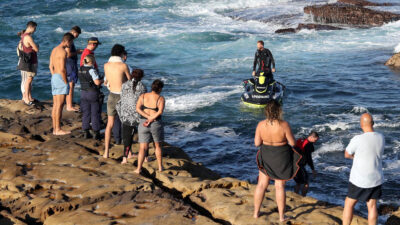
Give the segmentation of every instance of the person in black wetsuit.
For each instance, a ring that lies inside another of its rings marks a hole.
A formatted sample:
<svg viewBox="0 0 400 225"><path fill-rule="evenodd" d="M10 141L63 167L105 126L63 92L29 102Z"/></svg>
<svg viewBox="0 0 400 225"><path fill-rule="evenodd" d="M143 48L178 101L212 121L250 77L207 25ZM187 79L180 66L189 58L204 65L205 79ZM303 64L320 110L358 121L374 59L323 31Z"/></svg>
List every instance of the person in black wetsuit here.
<svg viewBox="0 0 400 225"><path fill-rule="evenodd" d="M273 76L272 72L273 74L275 71L275 62L272 54L269 49L264 48L264 42L260 39L257 43L257 52L256 50L253 66L253 71L252 75L258 77L263 72L266 77L270 79L272 82Z"/></svg>
<svg viewBox="0 0 400 225"><path fill-rule="evenodd" d="M300 168L295 178L294 179L296 183L296 185L294 191L295 193L299 194L300 190L301 189L302 189L301 193L303 197L307 194L309 187L309 180L307 172L305 168L308 164L311 169L314 177L316 176L316 172L314 166L312 158L312 152L314 152L314 144L319 138L318 132L312 131L307 138L297 140L296 145L297 150L302 154L302 158L299 163Z"/></svg>

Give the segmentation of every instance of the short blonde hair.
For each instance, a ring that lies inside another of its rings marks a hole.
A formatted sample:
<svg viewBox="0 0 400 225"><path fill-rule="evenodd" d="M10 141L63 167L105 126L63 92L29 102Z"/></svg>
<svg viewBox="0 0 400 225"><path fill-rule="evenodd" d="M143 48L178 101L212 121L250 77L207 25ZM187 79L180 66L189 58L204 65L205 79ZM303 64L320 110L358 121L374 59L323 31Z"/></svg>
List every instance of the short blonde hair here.
<svg viewBox="0 0 400 225"><path fill-rule="evenodd" d="M88 55L84 58L84 62L87 64L91 63L94 64L95 63L95 59L94 55L90 54Z"/></svg>

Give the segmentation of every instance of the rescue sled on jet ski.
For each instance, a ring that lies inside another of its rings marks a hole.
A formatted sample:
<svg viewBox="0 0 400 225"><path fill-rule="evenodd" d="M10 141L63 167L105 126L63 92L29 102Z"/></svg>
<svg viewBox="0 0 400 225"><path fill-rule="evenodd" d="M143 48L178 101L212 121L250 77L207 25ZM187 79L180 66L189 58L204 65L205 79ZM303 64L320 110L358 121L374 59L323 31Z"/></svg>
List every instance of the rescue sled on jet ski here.
<svg viewBox="0 0 400 225"><path fill-rule="evenodd" d="M241 100L244 105L255 108L264 108L269 101L272 100L278 101L281 105L283 103L283 99L285 90L286 89L284 85L274 80L269 81L266 76L260 75L261 76L249 79L243 81L243 85L245 92L241 96Z"/></svg>

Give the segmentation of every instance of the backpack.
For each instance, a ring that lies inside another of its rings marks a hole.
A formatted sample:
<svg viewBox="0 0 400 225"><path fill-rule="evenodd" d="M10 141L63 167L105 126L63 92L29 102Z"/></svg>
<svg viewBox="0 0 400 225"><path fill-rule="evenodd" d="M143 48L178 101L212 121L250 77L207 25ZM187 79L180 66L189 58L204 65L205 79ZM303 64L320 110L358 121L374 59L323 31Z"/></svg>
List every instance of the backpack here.
<svg viewBox="0 0 400 225"><path fill-rule="evenodd" d="M20 41L17 46L17 55L19 59L18 61L17 70L25 71L30 72L34 72L33 64L31 63L32 61L32 51L31 53L27 53L22 50L22 42Z"/></svg>

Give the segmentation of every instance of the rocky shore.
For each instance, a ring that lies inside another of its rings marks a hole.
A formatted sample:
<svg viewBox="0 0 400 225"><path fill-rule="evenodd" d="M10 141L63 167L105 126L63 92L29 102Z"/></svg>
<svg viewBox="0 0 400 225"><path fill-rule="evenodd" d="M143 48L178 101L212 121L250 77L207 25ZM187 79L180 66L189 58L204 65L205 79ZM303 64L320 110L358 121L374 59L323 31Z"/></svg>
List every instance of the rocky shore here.
<svg viewBox="0 0 400 225"><path fill-rule="evenodd" d="M183 150L165 143L163 154L165 171L158 173L153 149L150 149L150 162L144 164L142 176L133 173L137 159L130 159L128 164L121 166L122 146L112 146L109 159L102 159L103 143L99 141L83 139L80 130L80 113L65 112L62 122L65 128L72 131L71 136L59 137L53 136L51 130L51 103L45 102L29 107L18 101L1 99L0 106L0 224L37 224L54 225L87 224L105 225L114 224L243 224L279 224L274 188L270 187L261 208L261 217L257 220L252 218L254 184L232 178L223 178L199 163L193 162ZM341 224L342 207L326 203L310 197L302 197L288 190L287 195L287 215L294 218L286 224ZM352 224L367 224L367 220L356 215ZM392 213L392 221L398 220L398 213ZM138 150L138 145L133 145L134 152Z"/></svg>

